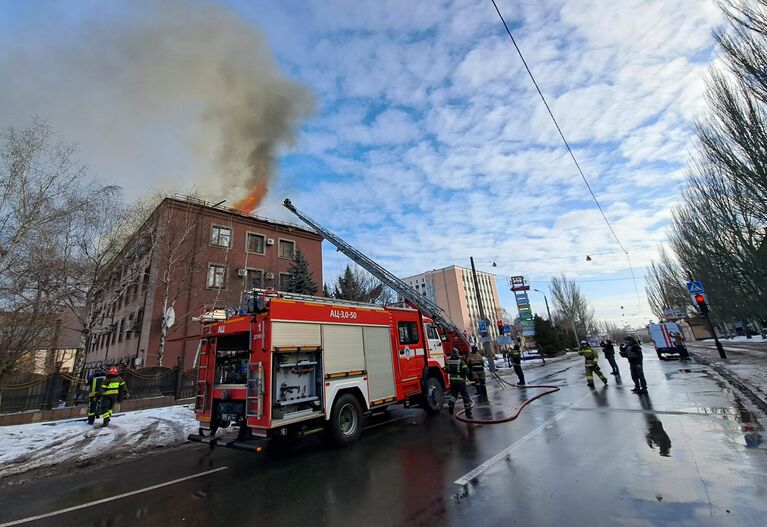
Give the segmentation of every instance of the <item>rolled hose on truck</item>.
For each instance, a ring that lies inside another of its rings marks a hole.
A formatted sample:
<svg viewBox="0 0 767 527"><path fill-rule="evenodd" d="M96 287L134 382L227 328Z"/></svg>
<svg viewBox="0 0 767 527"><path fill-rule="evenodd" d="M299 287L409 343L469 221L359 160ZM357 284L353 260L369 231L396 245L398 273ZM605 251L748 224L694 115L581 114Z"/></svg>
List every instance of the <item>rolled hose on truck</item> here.
<svg viewBox="0 0 767 527"><path fill-rule="evenodd" d="M477 419L465 417L466 408L456 412L455 417L459 421L471 424L500 424L510 422L516 420L526 406L535 400L547 395L560 391L560 387L553 385L524 385L525 389L531 388L538 389L536 388L547 389L545 391L525 400L512 415L498 419ZM503 384L517 388L500 377L496 374L493 375L503 388Z"/></svg>

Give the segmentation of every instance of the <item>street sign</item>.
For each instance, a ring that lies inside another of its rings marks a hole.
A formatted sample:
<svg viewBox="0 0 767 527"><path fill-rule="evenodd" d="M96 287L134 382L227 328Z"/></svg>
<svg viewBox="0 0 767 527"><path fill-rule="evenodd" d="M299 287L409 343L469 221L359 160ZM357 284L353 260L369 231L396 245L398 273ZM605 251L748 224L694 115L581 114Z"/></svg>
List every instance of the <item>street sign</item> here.
<svg viewBox="0 0 767 527"><path fill-rule="evenodd" d="M512 291L524 291L530 289L529 283L524 276L512 276L509 281Z"/></svg>
<svg viewBox="0 0 767 527"><path fill-rule="evenodd" d="M493 340L492 339L491 337L484 336L486 337L482 337L482 340L483 344L485 343L489 343Z"/></svg>
<svg viewBox="0 0 767 527"><path fill-rule="evenodd" d="M666 320L670 320L686 318L687 316L686 310L682 309L678 307L674 307L670 308L663 308L663 315Z"/></svg>
<svg viewBox="0 0 767 527"><path fill-rule="evenodd" d="M511 325L504 325L503 328L504 335L511 335Z"/></svg>
<svg viewBox="0 0 767 527"><path fill-rule="evenodd" d="M498 337L497 342L498 345L510 345L513 343L512 338L513 337L505 335L503 336Z"/></svg>
<svg viewBox="0 0 767 527"><path fill-rule="evenodd" d="M697 280L693 281L687 282L687 288L689 293L693 295L696 294L701 294L705 293L703 285L701 281Z"/></svg>
<svg viewBox="0 0 767 527"><path fill-rule="evenodd" d="M487 332L487 321L483 320L478 322L478 331L481 335L482 334Z"/></svg>

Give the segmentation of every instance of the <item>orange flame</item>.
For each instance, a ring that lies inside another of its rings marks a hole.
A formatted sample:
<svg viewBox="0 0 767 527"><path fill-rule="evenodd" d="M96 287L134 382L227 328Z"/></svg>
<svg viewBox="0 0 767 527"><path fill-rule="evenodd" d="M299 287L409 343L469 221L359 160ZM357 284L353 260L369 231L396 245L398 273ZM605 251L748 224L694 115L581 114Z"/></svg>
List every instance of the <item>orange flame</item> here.
<svg viewBox="0 0 767 527"><path fill-rule="evenodd" d="M240 199L235 202L234 208L243 212L249 213L256 209L260 203L267 191L266 182L258 182L246 197Z"/></svg>

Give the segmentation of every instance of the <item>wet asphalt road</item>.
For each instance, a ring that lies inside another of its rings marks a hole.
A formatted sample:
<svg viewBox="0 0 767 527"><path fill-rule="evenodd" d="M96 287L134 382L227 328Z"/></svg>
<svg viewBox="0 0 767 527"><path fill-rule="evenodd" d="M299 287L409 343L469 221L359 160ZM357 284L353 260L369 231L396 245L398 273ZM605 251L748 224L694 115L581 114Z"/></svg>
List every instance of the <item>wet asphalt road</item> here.
<svg viewBox="0 0 767 527"><path fill-rule="evenodd" d="M90 472L51 478L0 491L0 523L73 507L209 471L219 470L150 490L22 525L98 526L255 525L261 526L498 525L765 525L767 513L767 445L760 443L762 428L723 382L703 365L658 360L646 353L645 366L651 394L645 398L632 394L626 360L619 362L624 372L623 385L610 376L608 388L587 389L581 359L571 359L528 372L528 380L560 385L563 390L532 403L515 423L493 426L466 426L445 414L428 418L419 410L392 409L387 422L374 419L358 444L346 449L330 449L309 438L288 453L257 454L221 449L212 452L198 444ZM490 393L491 406L476 408L476 417L501 416L525 397L524 389L495 390Z"/></svg>

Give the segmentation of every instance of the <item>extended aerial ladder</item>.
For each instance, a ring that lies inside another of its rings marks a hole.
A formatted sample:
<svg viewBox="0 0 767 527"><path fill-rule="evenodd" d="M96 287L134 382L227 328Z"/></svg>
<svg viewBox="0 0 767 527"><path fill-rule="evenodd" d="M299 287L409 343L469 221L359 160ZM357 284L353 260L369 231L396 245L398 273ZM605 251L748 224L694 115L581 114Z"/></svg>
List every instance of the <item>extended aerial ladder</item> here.
<svg viewBox="0 0 767 527"><path fill-rule="evenodd" d="M369 258L314 220L295 207L289 199L285 199L283 205L352 260L398 294L416 308L429 317L442 327L444 331L462 342L462 351L467 352L471 346L461 330L450 320L442 308L423 295L418 293L415 289Z"/></svg>

